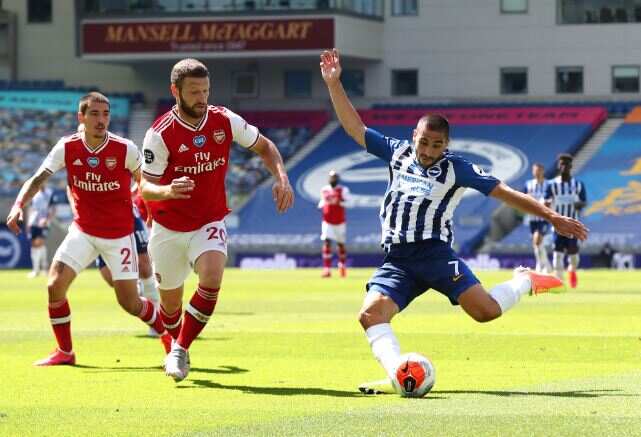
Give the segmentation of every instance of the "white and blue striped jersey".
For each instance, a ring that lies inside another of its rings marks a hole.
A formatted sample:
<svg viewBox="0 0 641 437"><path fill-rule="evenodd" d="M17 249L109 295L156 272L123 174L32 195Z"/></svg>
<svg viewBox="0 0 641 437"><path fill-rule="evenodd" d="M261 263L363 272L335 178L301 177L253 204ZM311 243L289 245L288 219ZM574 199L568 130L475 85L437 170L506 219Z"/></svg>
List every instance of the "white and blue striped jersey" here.
<svg viewBox="0 0 641 437"><path fill-rule="evenodd" d="M46 222L49 216L52 206L52 202L53 190L47 186L44 190L39 190L34 196L30 205L27 223L28 226L41 226L41 223Z"/></svg>
<svg viewBox="0 0 641 437"><path fill-rule="evenodd" d="M572 177L567 181L562 181L561 176L548 181L546 192L545 199L552 202L551 207L558 213L563 216L579 219L579 212L575 206L576 201L587 202L586 190L583 183Z"/></svg>
<svg viewBox="0 0 641 437"><path fill-rule="evenodd" d="M534 179L527 180L524 187L523 192L533 197L534 199L543 204L545 200L548 181L544 180L540 183L536 178L532 178ZM528 224L532 222L545 222L544 219L534 215L526 214L524 219L524 223Z"/></svg>
<svg viewBox="0 0 641 437"><path fill-rule="evenodd" d="M387 248L390 244L409 243L432 239L442 240L450 245L453 240L452 217L467 187L474 188L487 196L499 184L499 180L485 173L480 168L461 157L448 152L437 162L426 170L416 161L414 148L411 142L388 137L372 129L367 129L365 135L366 148L368 152L388 162L389 180L380 210L380 218L382 229L382 244Z"/></svg>

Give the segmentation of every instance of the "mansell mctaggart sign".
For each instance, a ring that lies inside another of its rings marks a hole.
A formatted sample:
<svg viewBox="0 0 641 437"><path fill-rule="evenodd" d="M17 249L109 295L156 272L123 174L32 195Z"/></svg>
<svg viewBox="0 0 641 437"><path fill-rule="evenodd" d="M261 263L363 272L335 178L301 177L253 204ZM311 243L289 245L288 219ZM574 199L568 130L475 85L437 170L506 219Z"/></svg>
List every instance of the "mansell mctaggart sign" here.
<svg viewBox="0 0 641 437"><path fill-rule="evenodd" d="M334 22L332 18L291 19L214 20L194 21L84 22L82 26L82 55L139 54L149 53L204 52L275 51L298 50L316 50L334 46Z"/></svg>

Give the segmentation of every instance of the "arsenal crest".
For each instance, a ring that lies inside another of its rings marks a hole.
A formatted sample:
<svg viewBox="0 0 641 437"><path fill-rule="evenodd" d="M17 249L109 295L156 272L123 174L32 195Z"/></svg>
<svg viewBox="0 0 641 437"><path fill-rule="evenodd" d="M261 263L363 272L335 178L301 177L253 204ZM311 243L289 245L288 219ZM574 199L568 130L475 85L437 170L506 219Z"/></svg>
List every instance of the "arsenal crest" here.
<svg viewBox="0 0 641 437"><path fill-rule="evenodd" d="M224 130L222 129L218 129L213 132L213 137L216 143L219 144L223 143L225 141L226 135Z"/></svg>
<svg viewBox="0 0 641 437"><path fill-rule="evenodd" d="M107 168L107 169L112 170L116 168L117 162L116 158L114 157L107 157L105 160L105 164Z"/></svg>

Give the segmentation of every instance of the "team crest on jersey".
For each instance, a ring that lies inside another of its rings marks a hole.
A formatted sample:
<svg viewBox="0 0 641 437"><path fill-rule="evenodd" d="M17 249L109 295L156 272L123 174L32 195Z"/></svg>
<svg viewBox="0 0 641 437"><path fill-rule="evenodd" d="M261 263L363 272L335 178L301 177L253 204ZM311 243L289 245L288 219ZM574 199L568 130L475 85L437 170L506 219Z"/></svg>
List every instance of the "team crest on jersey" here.
<svg viewBox="0 0 641 437"><path fill-rule="evenodd" d="M213 132L213 137L216 143L219 144L223 143L226 137L226 134L224 130L222 129L218 129Z"/></svg>
<svg viewBox="0 0 641 437"><path fill-rule="evenodd" d="M116 168L117 162L116 158L114 157L107 157L105 160L105 164L107 168L107 169L112 170Z"/></svg>
<svg viewBox="0 0 641 437"><path fill-rule="evenodd" d="M437 178L442 174L442 170L440 166L432 166L434 167L430 167L427 171L428 176L435 178Z"/></svg>
<svg viewBox="0 0 641 437"><path fill-rule="evenodd" d="M100 161L98 157L88 157L87 159L87 163L91 168L95 168L99 165Z"/></svg>
<svg viewBox="0 0 641 437"><path fill-rule="evenodd" d="M192 141L194 146L199 147L197 148L203 147L206 141L206 137L203 135L194 136Z"/></svg>

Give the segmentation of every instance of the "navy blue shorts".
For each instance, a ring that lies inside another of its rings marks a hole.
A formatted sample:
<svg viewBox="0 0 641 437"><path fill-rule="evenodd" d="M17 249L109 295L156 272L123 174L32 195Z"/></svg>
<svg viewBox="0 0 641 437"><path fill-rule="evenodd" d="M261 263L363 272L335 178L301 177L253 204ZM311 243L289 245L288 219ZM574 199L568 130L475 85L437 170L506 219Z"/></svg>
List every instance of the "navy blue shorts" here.
<svg viewBox="0 0 641 437"><path fill-rule="evenodd" d="M143 220L139 217L134 217L134 226L135 224L134 234L137 252L139 254L143 254L147 253L148 239L148 234L147 230L146 225ZM96 267L100 269L107 266L106 264L100 255L96 260Z"/></svg>
<svg viewBox="0 0 641 437"><path fill-rule="evenodd" d="M32 240L38 238L46 239L48 231L47 227L34 226L30 226L29 229L29 238Z"/></svg>
<svg viewBox="0 0 641 437"><path fill-rule="evenodd" d="M428 290L433 289L448 297L452 305L458 305L458 298L465 291L480 282L466 264L456 254L448 244L442 241L433 239L415 243L398 244L392 245L384 260L383 265L379 267L370 279L366 287L367 291L375 291L392 298L401 311L415 298Z"/></svg>
<svg viewBox="0 0 641 437"><path fill-rule="evenodd" d="M568 254L574 254L578 253L579 248L578 247L578 240L574 238L569 238L561 235L555 232L554 235L554 251L560 252L564 252Z"/></svg>
<svg viewBox="0 0 641 437"><path fill-rule="evenodd" d="M531 234L533 234L538 231L541 235L546 235L549 229L549 223L545 221L540 221L536 220L538 221L530 221L529 224Z"/></svg>

